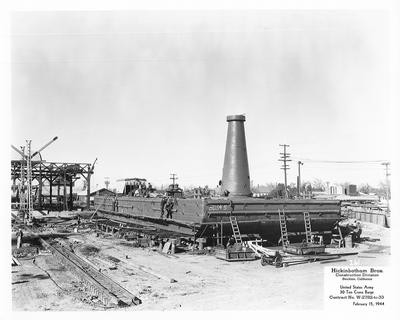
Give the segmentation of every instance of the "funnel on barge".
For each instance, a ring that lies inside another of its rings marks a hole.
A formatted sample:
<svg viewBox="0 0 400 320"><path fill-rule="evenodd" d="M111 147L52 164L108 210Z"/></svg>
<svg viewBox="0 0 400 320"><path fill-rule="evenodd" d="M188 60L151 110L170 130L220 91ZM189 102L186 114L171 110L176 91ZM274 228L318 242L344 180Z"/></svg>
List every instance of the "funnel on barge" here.
<svg viewBox="0 0 400 320"><path fill-rule="evenodd" d="M222 181L222 189L225 194L232 197L239 196L251 196L250 183L250 177L247 153L245 133L244 125L245 119L245 115L232 115L227 117L228 127L225 152Z"/></svg>

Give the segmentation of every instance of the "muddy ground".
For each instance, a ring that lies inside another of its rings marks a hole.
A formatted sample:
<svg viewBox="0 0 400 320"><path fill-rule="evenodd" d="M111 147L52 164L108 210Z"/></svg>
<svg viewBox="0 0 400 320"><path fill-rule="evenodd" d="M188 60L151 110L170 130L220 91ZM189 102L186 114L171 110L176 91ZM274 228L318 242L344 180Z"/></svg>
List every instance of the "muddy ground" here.
<svg viewBox="0 0 400 320"><path fill-rule="evenodd" d="M277 268L270 266L261 266L260 260L241 262L227 262L210 255L196 255L185 253L170 255L162 254L149 248L141 248L133 247L131 242L104 234L97 236L95 232L88 231L68 236L63 240L73 244L76 253L84 257L121 285L141 299L142 305L124 308L129 311L144 310L224 310L319 309L323 309L323 284L324 268L334 266L362 265L367 266L384 266L390 264L390 229L385 228L367 223L363 223L363 242L346 252L358 252L357 256L347 256L335 262L323 263L318 262L294 265L284 268ZM13 310L41 311L46 310L106 310L97 299L84 292L78 279L51 255L45 253L34 258L20 259L22 265L12 267L12 288ZM177 282L172 283L140 270L140 265ZM338 249L329 249L332 253Z"/></svg>

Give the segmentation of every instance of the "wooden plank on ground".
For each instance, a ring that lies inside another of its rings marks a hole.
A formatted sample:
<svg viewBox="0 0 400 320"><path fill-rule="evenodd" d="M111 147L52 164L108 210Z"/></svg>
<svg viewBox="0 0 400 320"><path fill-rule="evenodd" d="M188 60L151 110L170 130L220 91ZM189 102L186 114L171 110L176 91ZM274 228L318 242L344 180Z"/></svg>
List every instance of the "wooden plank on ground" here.
<svg viewBox="0 0 400 320"><path fill-rule="evenodd" d="M154 271L147 267L140 265L136 265L130 262L126 262L127 265L134 268L146 273L147 273L155 277L166 281L170 283L174 283L178 281L174 279L158 273Z"/></svg>
<svg viewBox="0 0 400 320"><path fill-rule="evenodd" d="M13 256L12 257L12 263L14 263L16 265L20 266L21 264L18 259Z"/></svg>

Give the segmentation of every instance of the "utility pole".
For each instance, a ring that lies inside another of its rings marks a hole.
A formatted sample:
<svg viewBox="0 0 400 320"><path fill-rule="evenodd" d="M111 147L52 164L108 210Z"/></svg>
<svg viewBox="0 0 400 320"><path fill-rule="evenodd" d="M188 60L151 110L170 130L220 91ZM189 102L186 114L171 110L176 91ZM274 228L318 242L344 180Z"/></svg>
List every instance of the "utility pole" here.
<svg viewBox="0 0 400 320"><path fill-rule="evenodd" d="M26 180L25 175L25 162L26 158L25 153L25 147L21 145L21 152L18 150L16 150L22 154L21 169L20 181L19 188L19 193L20 203L19 210L22 214L24 223L26 222L26 193L25 184Z"/></svg>
<svg viewBox="0 0 400 320"><path fill-rule="evenodd" d="M170 178L173 182L173 187L175 187L175 182L178 178L176 174L174 173L172 173Z"/></svg>
<svg viewBox="0 0 400 320"><path fill-rule="evenodd" d="M389 199L389 175L390 177L389 168L390 162L384 162L381 164L385 166L386 185L386 190L387 208L387 214L390 214Z"/></svg>
<svg viewBox="0 0 400 320"><path fill-rule="evenodd" d="M298 161L298 172L297 187L297 191L299 198L301 194L301 166L301 165L305 164L304 163L300 161Z"/></svg>
<svg viewBox="0 0 400 320"><path fill-rule="evenodd" d="M285 200L288 196L287 191L287 170L290 169L288 164L286 163L291 161L293 161L289 159L290 155L291 154L287 153L286 148L290 146L291 145L283 144L278 145L283 147L283 153L280 153L281 157L281 158L278 160L283 162L283 164L281 168L282 169L284 170L284 180L285 190L284 194L285 196Z"/></svg>
<svg viewBox="0 0 400 320"><path fill-rule="evenodd" d="M31 145L31 140L26 140L27 148L26 160L27 164L27 175L26 179L27 183L27 204L28 222L31 223L32 221L33 202L32 195L32 163L31 158L32 160Z"/></svg>
<svg viewBox="0 0 400 320"><path fill-rule="evenodd" d="M110 179L109 177L105 177L104 180L105 178L104 182L107 190L109 189Z"/></svg>
<svg viewBox="0 0 400 320"><path fill-rule="evenodd" d="M21 165L20 190L24 190L22 198L20 192L20 208L23 212L25 218L26 214L28 218L28 222L32 222L33 201L32 188L32 182L34 178L32 175L32 158L39 154L40 158L40 161L43 162L42 157L40 153L42 151L55 141L59 138L55 137L47 143L37 151L32 153L31 150L31 140L26 140L26 148L21 146L21 151L15 147L16 146L11 145L12 149L19 153L22 157ZM41 208L42 182L42 177L40 173L39 178L35 177L39 183L39 204ZM26 171L26 178L25 175L25 169ZM25 150L28 152L25 154ZM26 222L25 219L24 217L24 222ZM25 182L26 184L26 189L25 186Z"/></svg>

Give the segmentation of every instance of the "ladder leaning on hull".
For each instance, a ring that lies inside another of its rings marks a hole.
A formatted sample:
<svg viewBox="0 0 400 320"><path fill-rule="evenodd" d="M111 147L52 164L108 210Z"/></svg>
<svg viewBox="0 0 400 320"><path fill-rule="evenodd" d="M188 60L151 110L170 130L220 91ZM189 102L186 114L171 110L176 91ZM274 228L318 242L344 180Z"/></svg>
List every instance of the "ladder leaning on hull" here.
<svg viewBox="0 0 400 320"><path fill-rule="evenodd" d="M242 244L242 238L238 224L237 218L235 216L231 216L229 217L233 233L233 236L237 244Z"/></svg>
<svg viewBox="0 0 400 320"><path fill-rule="evenodd" d="M278 209L279 223L280 223L281 237L283 249L289 245L288 233L286 221L286 217L285 213L283 209L282 210ZM303 214L305 227L306 243L311 245L312 241L311 219L309 212L304 212Z"/></svg>
<svg viewBox="0 0 400 320"><path fill-rule="evenodd" d="M309 212L304 212L304 217L305 229L306 239L306 243L311 244L312 242L312 236L311 225L311 221L310 217Z"/></svg>
<svg viewBox="0 0 400 320"><path fill-rule="evenodd" d="M278 213L280 226L281 236L282 243L282 247L284 248L289 245L288 234L286 222L286 217L285 213L283 209L282 210L278 209Z"/></svg>

